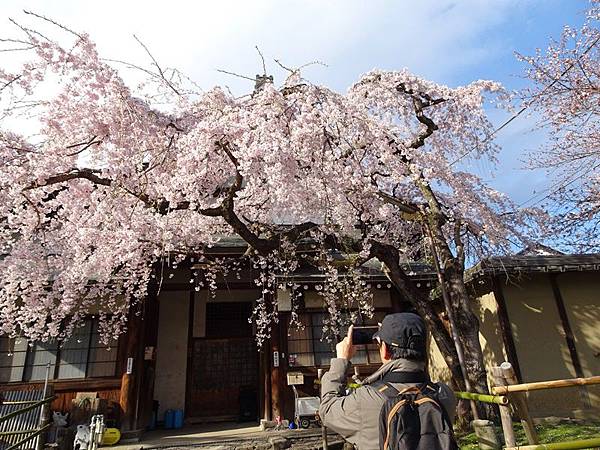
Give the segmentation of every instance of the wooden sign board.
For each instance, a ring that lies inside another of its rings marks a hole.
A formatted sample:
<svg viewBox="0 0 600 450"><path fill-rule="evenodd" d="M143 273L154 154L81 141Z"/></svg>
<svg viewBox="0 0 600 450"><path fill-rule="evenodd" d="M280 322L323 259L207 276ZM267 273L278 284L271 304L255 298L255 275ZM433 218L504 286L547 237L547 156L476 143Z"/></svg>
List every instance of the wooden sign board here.
<svg viewBox="0 0 600 450"><path fill-rule="evenodd" d="M288 372L287 375L287 384L291 386L292 385L300 385L304 384L304 377L303 373L299 372Z"/></svg>

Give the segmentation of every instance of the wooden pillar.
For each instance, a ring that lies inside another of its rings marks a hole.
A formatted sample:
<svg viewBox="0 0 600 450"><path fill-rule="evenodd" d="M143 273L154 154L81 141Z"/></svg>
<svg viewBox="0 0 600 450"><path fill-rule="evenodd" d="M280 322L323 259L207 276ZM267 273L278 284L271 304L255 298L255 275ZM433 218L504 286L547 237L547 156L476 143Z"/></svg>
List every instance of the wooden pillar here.
<svg viewBox="0 0 600 450"><path fill-rule="evenodd" d="M265 346L260 350L259 359L260 390L261 394L260 399L260 404L261 418L267 420L271 420L271 394L270 385L271 387L270 378L270 365L269 358L270 346Z"/></svg>
<svg viewBox="0 0 600 450"><path fill-rule="evenodd" d="M552 272L549 276L553 292L554 298L558 311L563 331L576 377L580 378L584 377L582 366L577 351L574 337L562 296L557 279L558 274ZM590 409L591 405L588 392L586 386L580 386L580 393L583 404L586 409Z"/></svg>
<svg viewBox="0 0 600 450"><path fill-rule="evenodd" d="M279 324L275 323L272 326L270 344L270 355L268 355L270 370L271 409L272 417L283 416L283 395L284 395L282 383L282 368L281 347L279 342L280 338L280 329Z"/></svg>
<svg viewBox="0 0 600 450"><path fill-rule="evenodd" d="M518 382L523 382L522 375L518 359L517 351L515 346L511 323L509 317L501 283L498 282L497 277L493 275L491 276L494 295L498 310L498 318L503 342L506 352L508 361L511 364Z"/></svg>
<svg viewBox="0 0 600 450"><path fill-rule="evenodd" d="M130 307L124 349L123 360L121 366L121 386L119 403L121 408L121 427L122 431L131 431L137 428L137 411L138 403L137 395L143 367L140 355L140 349L143 343L143 327L142 314L140 310L143 306L141 303ZM131 357L132 362L131 367L132 370L130 374L127 373L128 363Z"/></svg>
<svg viewBox="0 0 600 450"><path fill-rule="evenodd" d="M144 336L139 355L140 362L142 369L140 373L141 377L138 396L137 421L136 428L145 428L150 424L153 411L154 387L156 364L156 350L158 334L158 322L159 306L157 294L158 294L158 288L157 283L151 283L148 290L148 296L144 305L143 324L144 331L143 336ZM145 353L148 348L148 354Z"/></svg>

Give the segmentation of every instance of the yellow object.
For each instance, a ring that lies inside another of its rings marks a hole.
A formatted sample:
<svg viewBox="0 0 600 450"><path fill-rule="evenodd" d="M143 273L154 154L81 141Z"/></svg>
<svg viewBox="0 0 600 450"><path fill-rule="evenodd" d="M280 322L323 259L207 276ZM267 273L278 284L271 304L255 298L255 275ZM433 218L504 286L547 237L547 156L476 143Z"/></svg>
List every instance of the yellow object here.
<svg viewBox="0 0 600 450"><path fill-rule="evenodd" d="M102 445L114 445L120 440L121 434L118 428L106 428L104 431L102 439Z"/></svg>

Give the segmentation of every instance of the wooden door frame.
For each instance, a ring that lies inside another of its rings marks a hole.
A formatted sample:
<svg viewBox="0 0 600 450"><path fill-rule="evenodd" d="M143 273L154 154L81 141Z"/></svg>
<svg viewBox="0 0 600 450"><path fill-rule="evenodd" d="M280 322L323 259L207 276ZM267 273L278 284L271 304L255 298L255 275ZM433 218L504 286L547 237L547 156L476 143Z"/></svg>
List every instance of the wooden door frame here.
<svg viewBox="0 0 600 450"><path fill-rule="evenodd" d="M227 339L229 338L211 338L206 336L206 325L205 328L205 335L202 337L193 337L193 330L194 328L196 291L192 289L190 290L189 309L188 331L187 354L186 378L185 397L185 402L184 419L195 419L199 416L190 415L191 407L190 403L193 374L193 346L195 340L204 340ZM261 352L256 351L256 355L257 371L256 375L257 399L257 416L259 420L263 414L262 407L262 395L265 390L270 391L270 386L263 385L263 375L262 373L263 367ZM240 302L241 303L250 303L252 307L255 302L247 301ZM231 303L229 302L213 302L216 303ZM267 383L270 381L267 376ZM252 339L254 336L250 336Z"/></svg>

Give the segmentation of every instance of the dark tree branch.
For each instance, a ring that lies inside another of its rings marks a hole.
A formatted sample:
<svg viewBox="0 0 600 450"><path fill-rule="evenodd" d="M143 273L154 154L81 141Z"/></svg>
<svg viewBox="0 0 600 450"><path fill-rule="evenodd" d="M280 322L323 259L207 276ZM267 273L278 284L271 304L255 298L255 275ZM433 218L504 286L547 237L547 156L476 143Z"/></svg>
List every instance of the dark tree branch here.
<svg viewBox="0 0 600 450"><path fill-rule="evenodd" d="M96 141L97 136L95 134L89 141L70 145L65 148L69 149L76 148L82 146L84 146L83 147L72 153L67 154L66 156L74 156L81 153L91 147L92 145L96 145L101 143L102 141L100 140Z"/></svg>

